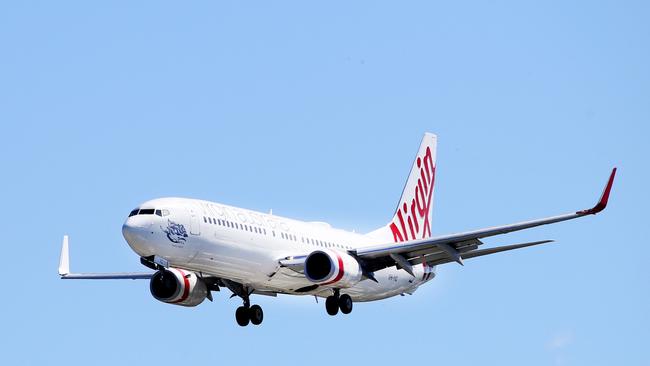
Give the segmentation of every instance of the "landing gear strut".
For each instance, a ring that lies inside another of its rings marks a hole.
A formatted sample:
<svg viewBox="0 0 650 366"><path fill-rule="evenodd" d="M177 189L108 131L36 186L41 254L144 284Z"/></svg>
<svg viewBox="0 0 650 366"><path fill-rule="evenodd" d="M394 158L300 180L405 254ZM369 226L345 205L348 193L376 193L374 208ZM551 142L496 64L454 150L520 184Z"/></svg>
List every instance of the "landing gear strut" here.
<svg viewBox="0 0 650 366"><path fill-rule="evenodd" d="M262 308L258 305L250 305L250 295L253 291L240 284L230 281L224 280L225 285L234 293L231 297L240 296L243 301L243 306L238 307L235 313L235 316L237 324L243 327L251 323L254 325L260 325L262 322L264 317Z"/></svg>
<svg viewBox="0 0 650 366"><path fill-rule="evenodd" d="M346 294L341 295L338 289L335 289L333 295L326 298L325 306L328 314L332 316L337 315L339 310L344 314L349 314L352 310L353 306L353 302L350 296Z"/></svg>

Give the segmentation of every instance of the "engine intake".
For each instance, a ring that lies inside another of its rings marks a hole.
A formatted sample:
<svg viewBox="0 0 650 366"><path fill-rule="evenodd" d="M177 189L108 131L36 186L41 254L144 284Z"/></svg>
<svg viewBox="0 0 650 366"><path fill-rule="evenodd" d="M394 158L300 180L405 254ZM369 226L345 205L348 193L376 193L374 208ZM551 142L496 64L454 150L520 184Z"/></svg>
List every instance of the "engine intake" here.
<svg viewBox="0 0 650 366"><path fill-rule="evenodd" d="M362 270L357 260L349 254L331 250L317 250L308 255L305 261L305 277L312 282L322 286L331 286L341 288L352 287L360 281L362 276Z"/></svg>
<svg viewBox="0 0 650 366"><path fill-rule="evenodd" d="M153 297L162 302L191 307L196 306L203 302L208 294L206 285L203 280L196 275L196 273L175 268L168 268L156 272L152 277L150 281L150 290Z"/></svg>

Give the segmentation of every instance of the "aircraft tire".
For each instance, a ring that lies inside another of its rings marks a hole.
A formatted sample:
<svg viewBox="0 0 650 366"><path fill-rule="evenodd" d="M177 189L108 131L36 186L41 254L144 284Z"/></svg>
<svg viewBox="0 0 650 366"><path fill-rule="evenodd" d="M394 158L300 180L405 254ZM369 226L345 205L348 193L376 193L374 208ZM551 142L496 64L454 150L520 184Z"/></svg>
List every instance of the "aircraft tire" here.
<svg viewBox="0 0 650 366"><path fill-rule="evenodd" d="M249 312L249 308L243 306L239 306L241 307L238 307L235 313L236 320L238 325L244 327L248 325L250 320Z"/></svg>
<svg viewBox="0 0 650 366"><path fill-rule="evenodd" d="M353 306L353 302L350 296L346 294L344 294L340 296L338 303L338 305L340 309L343 314L349 314L352 310Z"/></svg>
<svg viewBox="0 0 650 366"><path fill-rule="evenodd" d="M325 305L327 313L332 316L334 316L338 313L339 309L338 300L335 296L330 296L326 298L326 300Z"/></svg>
<svg viewBox="0 0 650 366"><path fill-rule="evenodd" d="M252 305L248 311L249 319L250 317L250 322L254 325L259 325L262 323L263 319L263 312L262 308L258 305Z"/></svg>

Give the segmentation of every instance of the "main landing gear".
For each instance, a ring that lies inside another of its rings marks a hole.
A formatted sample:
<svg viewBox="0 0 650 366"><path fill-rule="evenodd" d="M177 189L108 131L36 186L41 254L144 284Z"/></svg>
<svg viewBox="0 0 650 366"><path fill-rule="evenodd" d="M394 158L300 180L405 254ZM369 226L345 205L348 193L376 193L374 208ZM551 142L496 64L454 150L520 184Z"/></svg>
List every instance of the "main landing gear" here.
<svg viewBox="0 0 650 366"><path fill-rule="evenodd" d="M325 305L327 313L332 316L337 315L339 310L344 314L348 314L352 311L353 305L352 299L349 295L345 294L341 295L338 289L334 290L334 295L327 297L326 300Z"/></svg>
<svg viewBox="0 0 650 366"><path fill-rule="evenodd" d="M260 325L262 322L264 317L262 308L258 305L250 305L250 296L253 292L253 290L243 285L230 280L222 279L222 283L234 293L231 297L239 296L243 301L243 306L238 307L235 313L235 316L237 324L243 327L251 323L254 325Z"/></svg>
<svg viewBox="0 0 650 366"><path fill-rule="evenodd" d="M255 325L260 325L262 322L264 317L262 308L258 305L254 305L250 306L250 302L247 295L244 299L244 305L237 308L235 315L236 321L241 327L248 326L249 322Z"/></svg>

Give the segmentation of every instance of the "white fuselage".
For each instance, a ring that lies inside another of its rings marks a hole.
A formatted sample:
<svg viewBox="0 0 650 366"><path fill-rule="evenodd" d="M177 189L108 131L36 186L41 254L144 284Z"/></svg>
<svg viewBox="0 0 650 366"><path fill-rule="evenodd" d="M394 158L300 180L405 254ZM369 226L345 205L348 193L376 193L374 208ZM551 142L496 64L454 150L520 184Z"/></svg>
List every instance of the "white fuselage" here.
<svg viewBox="0 0 650 366"><path fill-rule="evenodd" d="M139 207L141 212L148 212L128 217L123 227L124 237L134 251L144 257L155 255L166 259L172 266L234 281L257 290L299 295L314 295L324 297L332 294L332 288L316 287L305 276L290 269L281 267L279 261L288 257L306 256L315 250L326 249L343 252L378 243L377 238L332 228L328 224L304 222L200 200L177 198L163 198L146 202ZM366 279L361 281L352 287L341 289L341 293L347 293L356 301L372 301L414 291L420 285L434 277L435 268L422 265L413 268L414 276L401 269L390 267L374 273L377 282Z"/></svg>

